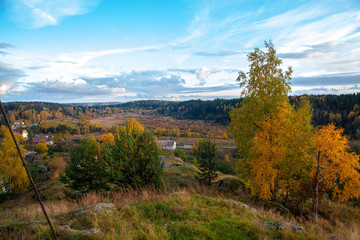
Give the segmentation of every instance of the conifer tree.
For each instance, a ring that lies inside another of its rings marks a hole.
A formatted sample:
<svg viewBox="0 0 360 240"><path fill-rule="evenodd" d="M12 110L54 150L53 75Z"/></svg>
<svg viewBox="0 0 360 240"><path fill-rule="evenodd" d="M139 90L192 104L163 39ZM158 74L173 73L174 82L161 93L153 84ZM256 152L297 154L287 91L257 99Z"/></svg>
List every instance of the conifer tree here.
<svg viewBox="0 0 360 240"><path fill-rule="evenodd" d="M74 148L71 154L70 160L67 165L65 171L65 175L61 176L60 180L64 183L70 188L84 193L92 191L99 191L102 189L108 189L107 182L107 172L106 172L108 168L104 160L101 149L99 144L93 136L92 138L88 138L82 139L79 146Z"/></svg>
<svg viewBox="0 0 360 240"><path fill-rule="evenodd" d="M152 185L156 187L162 187L162 183L163 165L159 158L159 151L152 133L146 129L134 119L126 122L125 126L120 128L114 136L115 138L114 142L105 146L105 152L106 160L109 166L109 181L120 187L132 186L132 187L136 188L148 185Z"/></svg>
<svg viewBox="0 0 360 240"><path fill-rule="evenodd" d="M208 185L211 185L212 181L217 177L217 169L218 165L217 152L217 147L214 141L213 141L209 139L202 139L198 142L197 147L197 158L199 165L200 172L197 176L198 179Z"/></svg>

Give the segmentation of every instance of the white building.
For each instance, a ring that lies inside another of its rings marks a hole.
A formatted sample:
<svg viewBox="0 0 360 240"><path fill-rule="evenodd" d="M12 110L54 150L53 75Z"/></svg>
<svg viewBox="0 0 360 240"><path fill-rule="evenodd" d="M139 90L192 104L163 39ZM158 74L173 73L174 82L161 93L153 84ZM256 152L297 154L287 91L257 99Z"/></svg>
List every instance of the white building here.
<svg viewBox="0 0 360 240"><path fill-rule="evenodd" d="M160 143L162 148L164 150L175 150L176 148L176 141L167 141L162 140L158 141L159 145Z"/></svg>
<svg viewBox="0 0 360 240"><path fill-rule="evenodd" d="M14 132L23 136L25 140L26 139L28 138L28 131L25 129L13 129L13 133Z"/></svg>

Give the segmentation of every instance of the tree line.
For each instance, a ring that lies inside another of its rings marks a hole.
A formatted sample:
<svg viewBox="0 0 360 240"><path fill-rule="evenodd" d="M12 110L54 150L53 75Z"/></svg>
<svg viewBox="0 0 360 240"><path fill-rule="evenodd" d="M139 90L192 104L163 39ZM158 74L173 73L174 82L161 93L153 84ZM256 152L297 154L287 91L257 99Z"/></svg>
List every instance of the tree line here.
<svg viewBox="0 0 360 240"><path fill-rule="evenodd" d="M154 113L179 119L201 120L228 125L230 124L231 119L229 114L232 108L238 108L241 104L243 98L235 99L218 99L205 101L201 100L192 100L179 102L155 100L139 101L134 101L116 105L117 107L127 111L133 110L135 111L146 110ZM313 95L291 96L288 97L291 104L299 105L302 99L306 97L312 106L312 124L315 126L323 126L332 123L336 126L344 129L344 133L354 139L360 139L360 93L352 93L354 94L331 95Z"/></svg>
<svg viewBox="0 0 360 240"><path fill-rule="evenodd" d="M177 102L173 101L152 100L132 101L125 103L113 105L83 106L75 106L63 104L40 102L11 102L3 104L12 122L19 119L24 119L27 124L42 122L53 119L74 118L89 118L98 116L102 116L118 112L134 112L158 114L172 117L176 119L203 120L207 122L219 123L226 126L230 125L231 119L229 114L232 108L238 108L241 104L243 98L235 99L218 99L205 101L201 100L193 100ZM293 96L288 97L291 104L298 105L305 96L313 107L312 122L313 126L321 126L332 123L336 126L344 129L344 133L353 139L360 139L360 93L353 94L331 95L315 95ZM45 128L39 132L47 131ZM50 133L54 130L50 128Z"/></svg>
<svg viewBox="0 0 360 240"><path fill-rule="evenodd" d="M43 102L9 102L4 104L4 108L8 116L11 123L14 123L15 120L23 120L26 125L43 122L49 120L55 119L76 118L89 118L97 116L102 116L110 114L116 112L116 109L112 109L107 106L105 106L100 109L94 107L82 106L74 106L66 104L53 103ZM1 119L1 124L6 125L3 121L5 120Z"/></svg>

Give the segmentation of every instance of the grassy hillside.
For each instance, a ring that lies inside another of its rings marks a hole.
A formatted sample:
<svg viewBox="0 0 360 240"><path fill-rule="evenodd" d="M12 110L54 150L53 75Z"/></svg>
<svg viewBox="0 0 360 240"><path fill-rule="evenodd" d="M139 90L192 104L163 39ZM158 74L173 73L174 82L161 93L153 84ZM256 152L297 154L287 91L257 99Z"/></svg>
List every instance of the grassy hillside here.
<svg viewBox="0 0 360 240"><path fill-rule="evenodd" d="M114 193L103 195L91 193L76 200L66 199L62 193L64 188L62 184L57 180L42 183L40 189L47 208L56 228L59 239L329 239L334 236L343 239L360 239L360 210L343 204L329 203L326 215L316 223L311 220L298 219L291 216L283 216L274 210L265 210L255 202L247 202L251 207L242 203L241 200L246 201L246 196L240 193L235 194L217 186L205 187L197 185L194 175L198 172L197 168L176 158L170 157L165 160L165 189L159 192L153 189L142 189L137 191L129 189ZM0 205L0 239L51 239L50 231L44 220L43 215L31 192L18 198L7 202ZM220 175L217 181L237 180L235 176ZM109 205L92 205L98 203L106 203Z"/></svg>
<svg viewBox="0 0 360 240"><path fill-rule="evenodd" d="M74 210L70 208L71 203L64 201L48 205L60 239L182 239L271 239L288 237L292 239L311 239L311 235L306 235L288 230L284 231L271 228L265 228L261 223L265 221L275 221L269 217L263 217L243 207L228 202L221 197L216 197L205 194L201 195L193 191L180 191L167 194L163 193L159 194L149 190L138 192L116 194L110 198L106 198L91 194L77 203L77 207L98 202L113 202L115 207L112 213L75 217ZM49 229L44 222L31 225L22 224L18 225L14 224L0 228L1 238L19 238L31 235L31 239L45 239L50 237ZM85 234L83 230L98 229L98 234ZM68 221L72 221L71 230L67 230L63 227ZM29 214L30 209L37 206L27 206L27 213L22 214ZM55 209L59 210L60 207L62 211L55 214ZM39 218L35 217L33 221Z"/></svg>

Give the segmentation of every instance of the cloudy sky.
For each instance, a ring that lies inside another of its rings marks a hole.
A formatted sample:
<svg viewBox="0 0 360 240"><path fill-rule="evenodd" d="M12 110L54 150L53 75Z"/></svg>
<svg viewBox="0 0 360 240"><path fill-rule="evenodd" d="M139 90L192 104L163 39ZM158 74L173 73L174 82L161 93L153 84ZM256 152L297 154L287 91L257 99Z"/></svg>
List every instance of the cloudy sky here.
<svg viewBox="0 0 360 240"><path fill-rule="evenodd" d="M289 65L294 67L292 94L354 93L360 91L360 0L327 1L313 0L261 0L150 0L0 0L0 95L2 101L98 102L113 101L119 102L142 99L162 99L173 100L230 98L239 97L240 89L235 80L240 70L246 72L249 64L246 55L256 47L264 48L264 40L272 40L285 69Z"/></svg>

